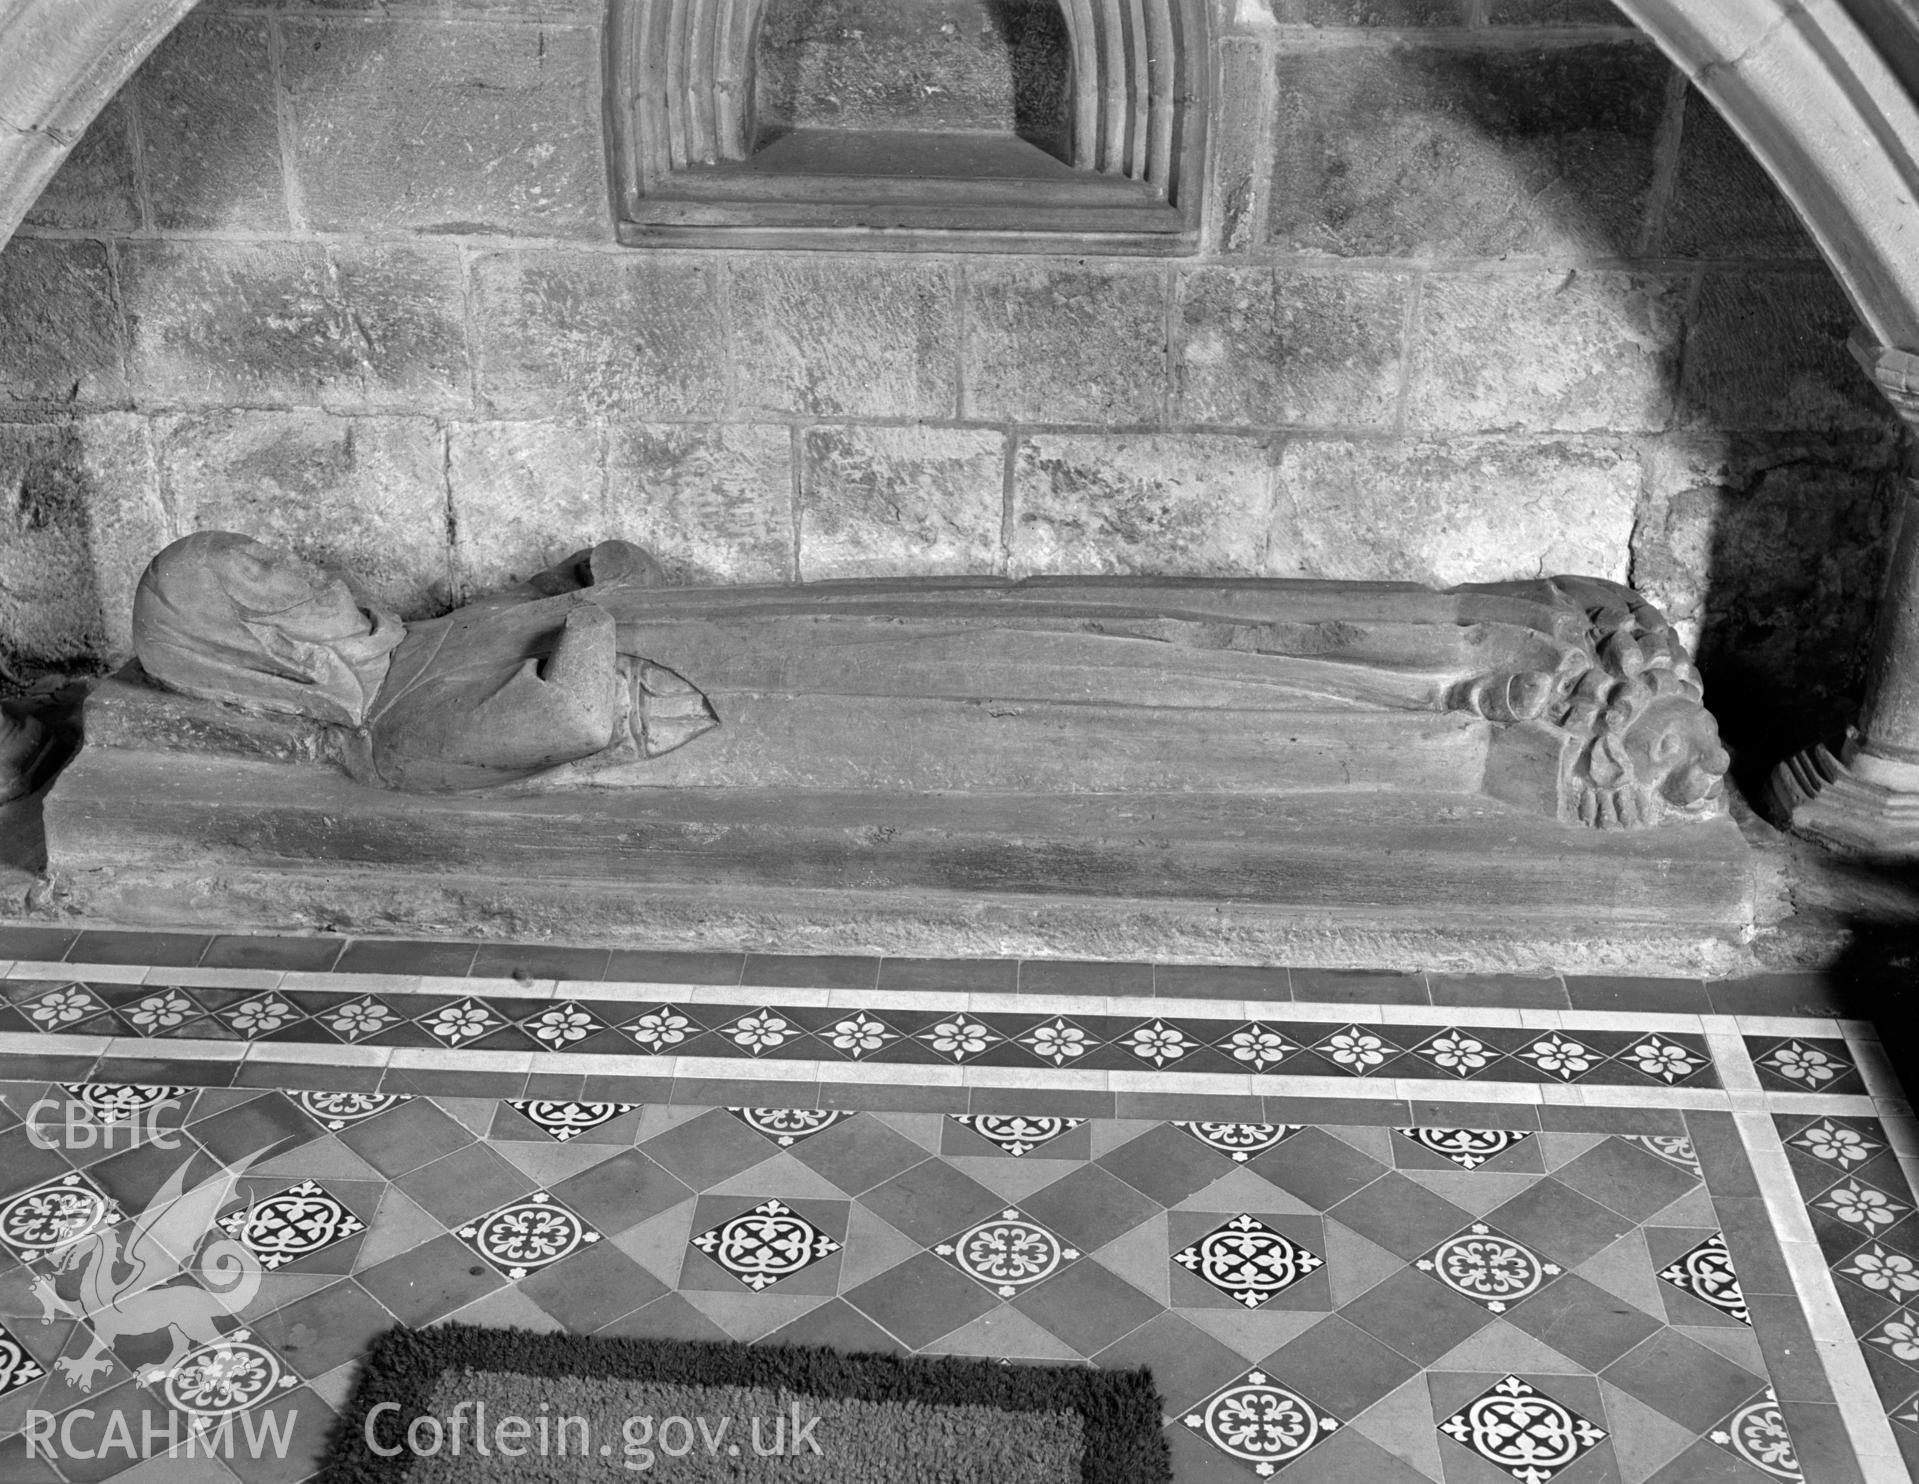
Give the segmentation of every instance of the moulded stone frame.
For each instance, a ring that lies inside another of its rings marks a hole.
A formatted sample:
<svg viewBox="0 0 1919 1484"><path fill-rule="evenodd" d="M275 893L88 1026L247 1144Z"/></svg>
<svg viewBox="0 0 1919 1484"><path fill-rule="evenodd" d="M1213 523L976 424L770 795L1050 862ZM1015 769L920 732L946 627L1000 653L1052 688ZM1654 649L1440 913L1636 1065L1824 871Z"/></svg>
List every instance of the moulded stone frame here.
<svg viewBox="0 0 1919 1484"><path fill-rule="evenodd" d="M604 69L609 176L619 239L628 245L1163 254L1191 253L1197 248L1212 67L1210 0L1058 0L1071 45L1073 76L1072 167L1085 178L1084 192L1061 180L909 179L893 176L755 176L713 169L745 162L755 150L754 61L767 0L607 0Z"/></svg>

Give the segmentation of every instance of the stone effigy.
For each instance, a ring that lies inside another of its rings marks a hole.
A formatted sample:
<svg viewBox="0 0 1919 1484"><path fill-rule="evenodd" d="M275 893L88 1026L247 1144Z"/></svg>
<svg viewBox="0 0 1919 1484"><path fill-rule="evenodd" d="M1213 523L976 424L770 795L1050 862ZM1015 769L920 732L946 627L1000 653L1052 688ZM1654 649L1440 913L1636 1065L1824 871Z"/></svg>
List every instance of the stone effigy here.
<svg viewBox="0 0 1919 1484"><path fill-rule="evenodd" d="M674 590L639 547L606 541L517 586L439 618L409 623L360 603L340 577L233 533L201 532L156 556L136 591L133 637L143 677L166 689L243 711L299 717L316 725L311 752L362 782L408 791L695 786L1062 792L1430 786L1450 769L1456 785L1538 807L1569 824L1633 828L1714 815L1728 762L1687 654L1661 615L1627 588L1585 577L1435 590L1412 585L1204 579L945 579ZM1343 784L1324 764L1336 752Z"/></svg>
<svg viewBox="0 0 1919 1484"><path fill-rule="evenodd" d="M135 594L135 661L86 696L83 745L44 803L48 860L64 901L103 917L179 924L530 936L594 942L948 955L1407 961L1620 967L1682 960L1709 971L1751 929L1752 856L1725 808L1725 754L1685 649L1655 609L1618 584L1573 577L1434 590L1410 584L1199 578L928 578L709 588L672 587L640 548L608 541L443 616L405 621L359 600L343 578L242 536L204 531L158 554Z"/></svg>

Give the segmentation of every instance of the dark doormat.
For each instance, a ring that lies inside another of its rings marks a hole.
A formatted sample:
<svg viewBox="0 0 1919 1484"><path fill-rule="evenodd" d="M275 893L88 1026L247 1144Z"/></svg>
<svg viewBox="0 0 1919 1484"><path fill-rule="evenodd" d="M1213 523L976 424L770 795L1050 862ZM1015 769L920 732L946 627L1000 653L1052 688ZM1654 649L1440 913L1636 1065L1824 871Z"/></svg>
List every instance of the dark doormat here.
<svg viewBox="0 0 1919 1484"><path fill-rule="evenodd" d="M771 1484L791 1480L878 1484L1166 1484L1172 1476L1159 1397L1149 1371L1001 1363L979 1359L852 1354L817 1348L569 1336L446 1324L424 1329L395 1328L376 1340L328 1450L319 1484L458 1484L469 1479L543 1484L654 1478L692 1484Z"/></svg>

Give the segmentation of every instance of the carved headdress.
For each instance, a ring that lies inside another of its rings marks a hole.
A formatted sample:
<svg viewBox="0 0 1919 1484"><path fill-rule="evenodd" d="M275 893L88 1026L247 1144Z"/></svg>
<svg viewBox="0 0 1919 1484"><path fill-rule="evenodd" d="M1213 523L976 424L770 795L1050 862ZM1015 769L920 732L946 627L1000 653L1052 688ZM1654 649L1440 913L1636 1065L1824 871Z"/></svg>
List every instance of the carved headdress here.
<svg viewBox="0 0 1919 1484"><path fill-rule="evenodd" d="M134 649L142 666L153 679L188 695L354 726L361 725L386 673L391 652L406 632L397 616L362 605L342 579L298 557L234 533L207 530L177 540L155 556L137 586L133 616Z"/></svg>

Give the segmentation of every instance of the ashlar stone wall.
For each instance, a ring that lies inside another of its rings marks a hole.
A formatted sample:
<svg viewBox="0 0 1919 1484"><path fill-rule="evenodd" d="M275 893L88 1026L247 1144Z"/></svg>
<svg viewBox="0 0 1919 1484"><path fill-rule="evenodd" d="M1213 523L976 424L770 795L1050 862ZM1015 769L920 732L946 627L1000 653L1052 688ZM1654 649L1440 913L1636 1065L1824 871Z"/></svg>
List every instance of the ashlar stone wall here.
<svg viewBox="0 0 1919 1484"><path fill-rule="evenodd" d="M1777 755L1849 695L1881 568L1896 438L1842 346L1851 314L1798 224L1726 128L1647 43L1598 0L1276 0L1221 0L1204 250L1182 259L626 250L613 243L600 138L598 0L206 0L102 115L0 260L0 678L110 661L125 650L130 586L152 549L196 526L247 529L354 572L376 599L420 615L612 534L646 543L688 582L784 581L886 573L1188 572L1467 581L1576 570L1633 580L1700 636L1715 706L1740 741Z"/></svg>

